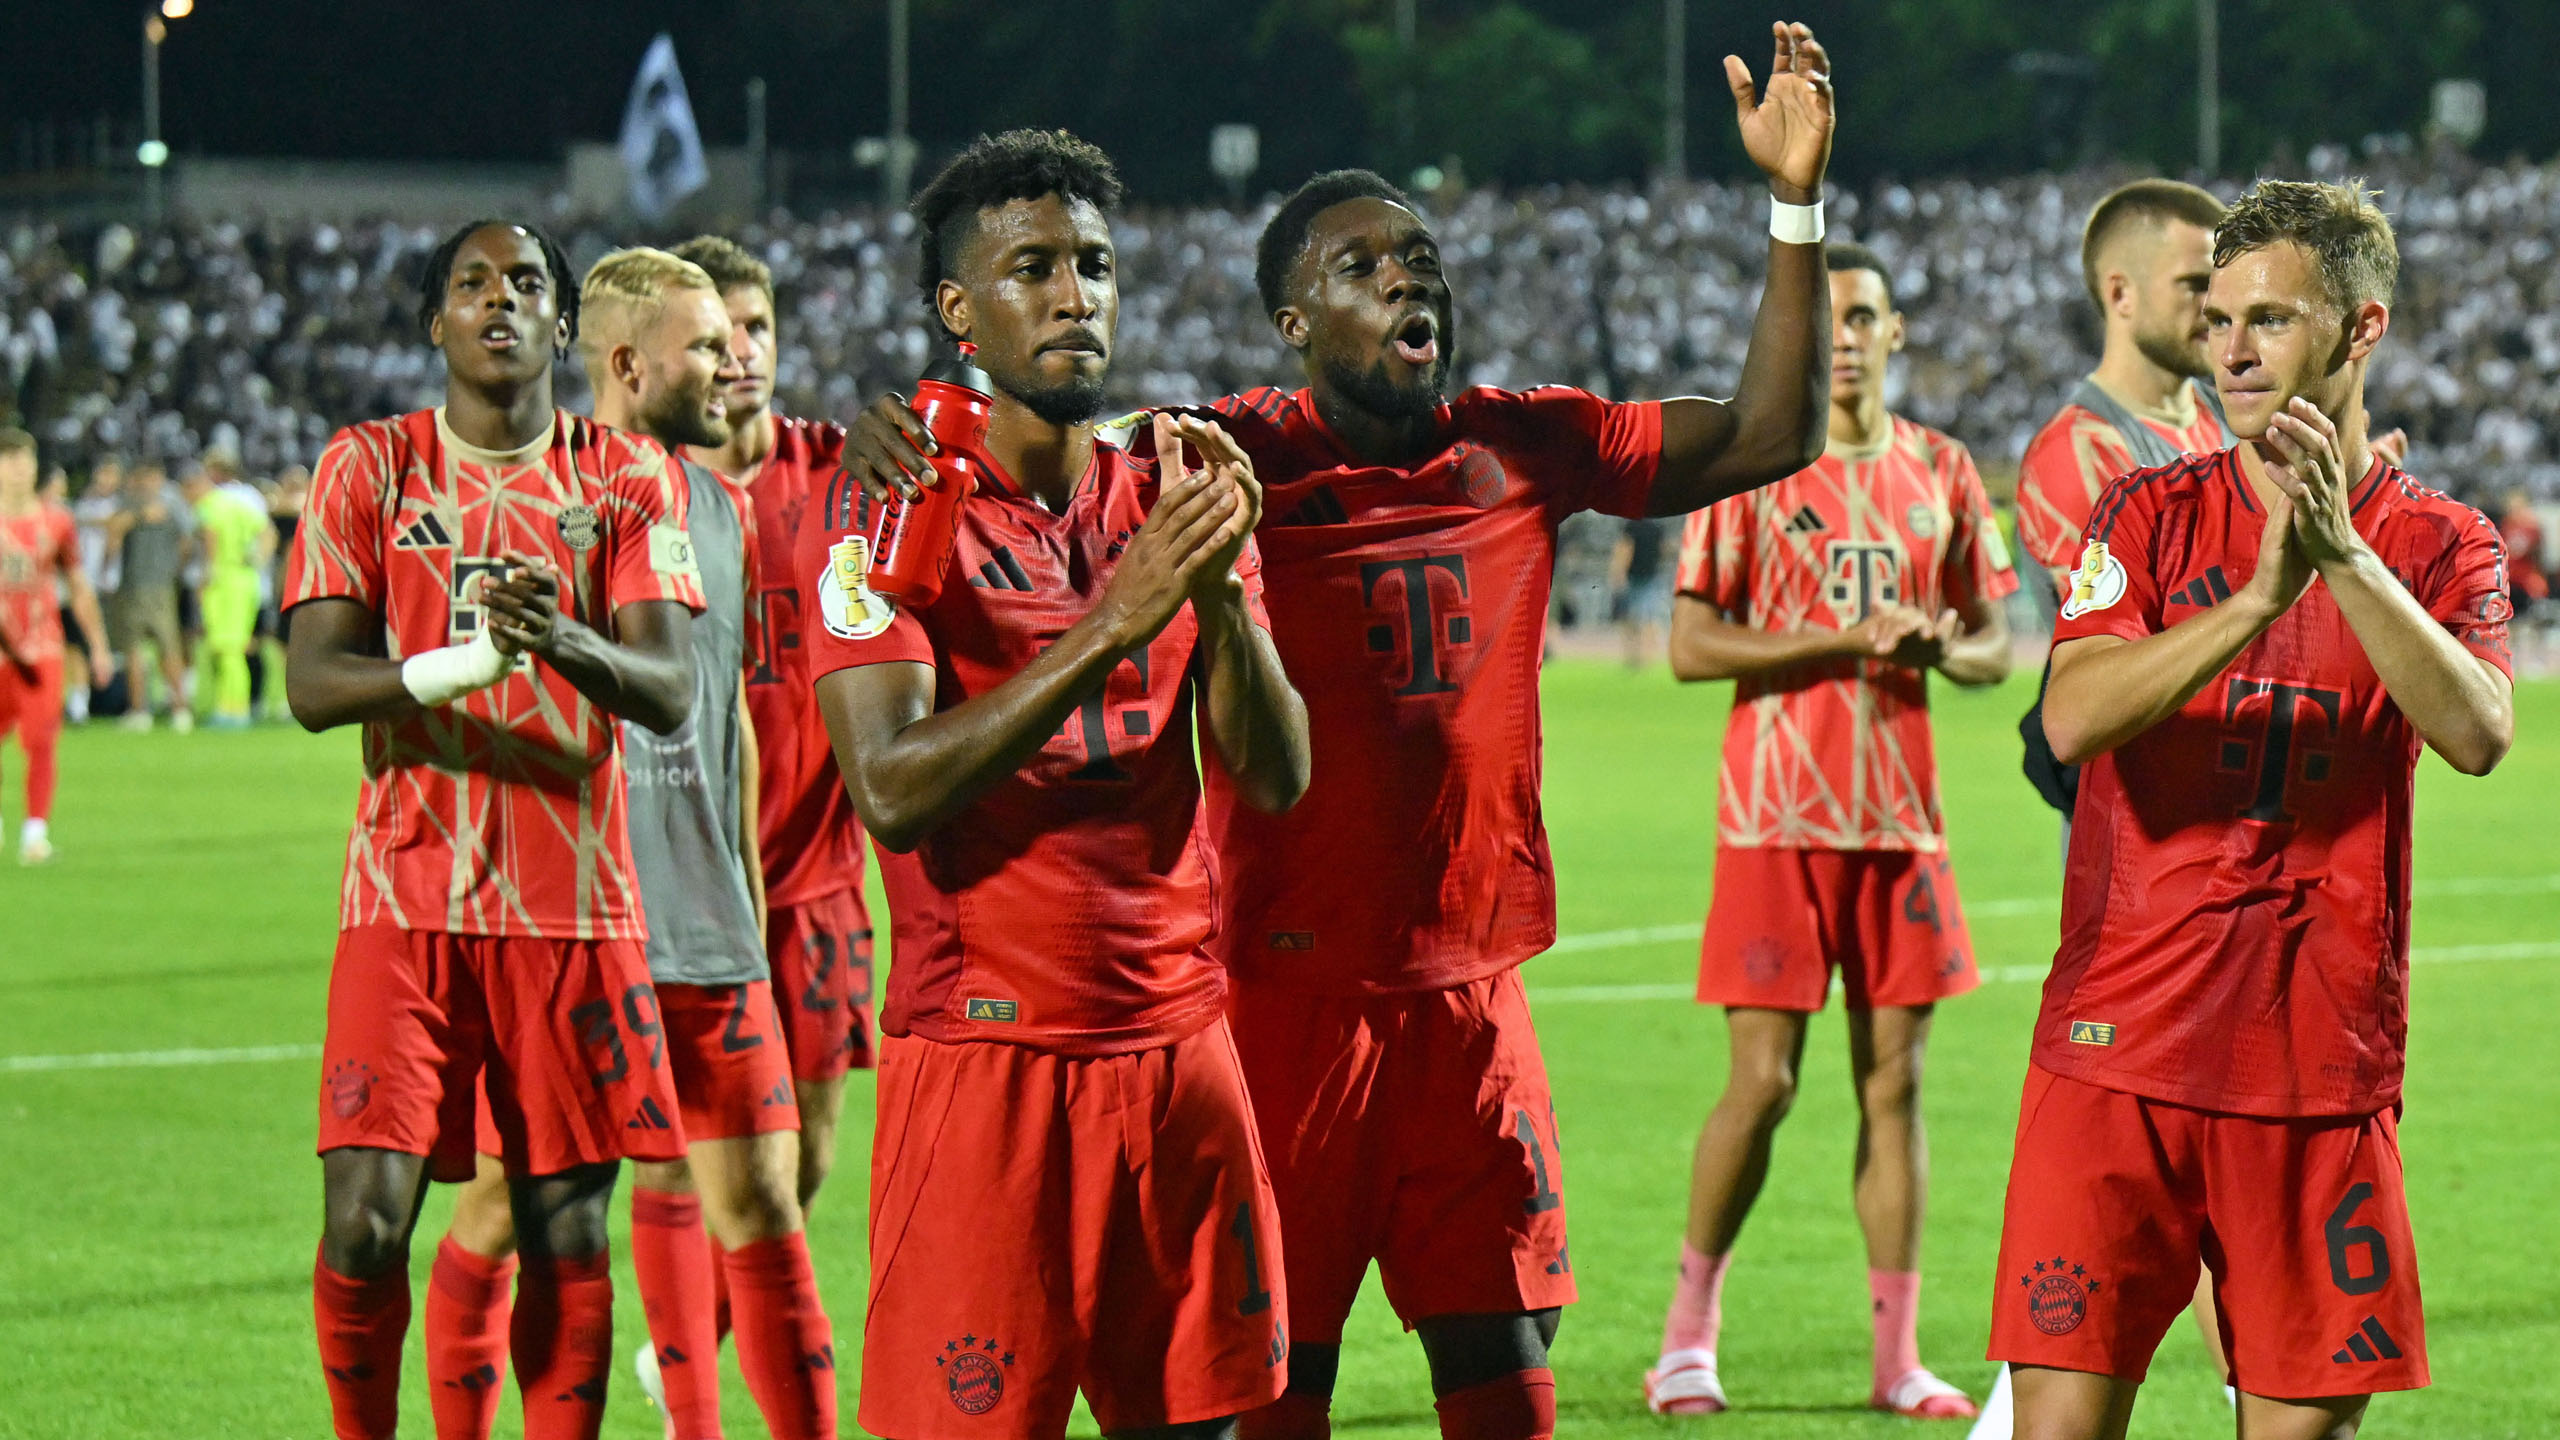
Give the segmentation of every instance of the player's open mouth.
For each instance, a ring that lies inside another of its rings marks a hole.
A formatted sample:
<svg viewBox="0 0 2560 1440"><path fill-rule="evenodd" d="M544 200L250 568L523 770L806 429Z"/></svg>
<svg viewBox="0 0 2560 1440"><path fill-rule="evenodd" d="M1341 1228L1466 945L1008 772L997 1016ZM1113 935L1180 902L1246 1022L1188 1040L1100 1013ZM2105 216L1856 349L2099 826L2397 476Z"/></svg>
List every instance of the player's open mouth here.
<svg viewBox="0 0 2560 1440"><path fill-rule="evenodd" d="M479 335L481 342L488 348L495 350L509 350L520 344L520 337L514 328L502 324L493 324L483 328Z"/></svg>
<svg viewBox="0 0 2560 1440"><path fill-rule="evenodd" d="M1399 358L1418 368L1426 368L1436 363L1440 354L1435 319L1426 311L1410 316L1393 334L1393 349Z"/></svg>

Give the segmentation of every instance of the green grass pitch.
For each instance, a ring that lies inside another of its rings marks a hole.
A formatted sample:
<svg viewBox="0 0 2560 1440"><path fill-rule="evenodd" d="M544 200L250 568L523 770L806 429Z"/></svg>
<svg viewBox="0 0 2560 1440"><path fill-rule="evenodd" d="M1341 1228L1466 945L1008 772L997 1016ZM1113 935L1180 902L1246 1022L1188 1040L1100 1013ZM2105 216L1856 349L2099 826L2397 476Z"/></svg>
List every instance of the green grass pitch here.
<svg viewBox="0 0 2560 1440"><path fill-rule="evenodd" d="M94 726L66 736L54 866L0 875L0 1437L326 1439L307 1288L320 1215L311 1058L105 1067L34 1058L312 1044L318 1040L357 751L351 734L129 735ZM1705 913L1716 749L1729 691L1569 661L1547 677L1547 796L1568 944L1527 971L1558 1096L1581 1303L1567 1314L1556 1354L1563 1436L1838 1437L1914 1433L1914 1423L1868 1414L1864 1266L1848 1201L1852 1113L1837 1009L1815 1025L1801 1104L1782 1133L1770 1186L1741 1242L1728 1294L1723 1368L1738 1409L1721 1418L1671 1422L1646 1415L1637 1394L1669 1289L1691 1137L1722 1076L1721 1019L1675 996L1693 975L1694 941L1659 936ZM2560 839L2540 827L2560 789L2560 682L2521 687L2519 747L2496 776L2471 782L2428 759L2420 788L2413 1057L2404 1132L2436 1387L2376 1402L2364 1433L2374 1437L2560 1436L2560 1285L2551 1238L2560 1181L2560 1074L2551 1037L2560 1003ZM2029 677L1989 694L1938 691L1941 772L1958 873L1990 984L1941 1008L1927 1076L1934 1167L1922 1342L1933 1367L1979 1394L2000 1200L2036 987L2022 978L2050 959L2058 871L2053 820L2017 778L2013 727ZM1422 1439L1436 1434L1420 1354L1371 1290L1353 1322L1335 1415L1343 1434ZM837 1323L850 1435L864 1287L863 1207L870 1089L857 1079L842 1169L812 1215L813 1246ZM2227 1408L2183 1327L2167 1341L2133 1429L2141 1437L2231 1434ZM652 1440L659 1423L618 1368L606 1434ZM628 1267L620 1268L617 1345L625 1355L644 1333ZM411 1341L405 1435L430 1434L416 1340ZM726 1393L729 1434L763 1433L733 1366ZM447 1201L438 1194L412 1253L419 1295ZM20 759L10 751L6 807L15 812ZM511 1395L497 1433L516 1433Z"/></svg>

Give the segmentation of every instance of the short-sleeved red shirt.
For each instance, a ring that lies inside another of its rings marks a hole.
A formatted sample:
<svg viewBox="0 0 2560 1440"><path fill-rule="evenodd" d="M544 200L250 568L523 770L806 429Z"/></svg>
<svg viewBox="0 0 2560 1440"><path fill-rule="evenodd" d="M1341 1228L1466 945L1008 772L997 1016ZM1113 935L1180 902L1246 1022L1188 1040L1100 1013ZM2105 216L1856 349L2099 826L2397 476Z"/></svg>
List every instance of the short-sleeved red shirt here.
<svg viewBox="0 0 2560 1440"><path fill-rule="evenodd" d="M2317 583L2173 716L2084 766L2066 870L2061 942L2044 994L2032 1054L2042 1068L2094 1084L2215 1111L2266 1116L2367 1115L2399 1100L2405 1056L2413 782L2421 739L2384 688L2328 588ZM2232 449L2121 477L2100 497L2057 631L2057 646L2101 634L2139 640L2201 613L2248 583L2266 518ZM2505 552L2487 518L2377 461L2353 489L2355 527L2417 601L2466 648L2503 671L2510 669Z"/></svg>
<svg viewBox="0 0 2560 1440"><path fill-rule="evenodd" d="M2018 588L1996 520L1968 451L1951 437L1896 416L1882 445L1868 454L1830 453L1797 475L1692 513L1684 531L1678 587L1736 621L1766 631L1849 630L1881 606L1900 603L1930 614L2003 598ZM1725 734L1719 788L1719 841L1727 846L1937 852L1944 844L1924 673L1884 661L1842 659L1740 681Z"/></svg>
<svg viewBox="0 0 2560 1440"><path fill-rule="evenodd" d="M2076 562L2092 506L2109 481L2136 468L2136 461L2122 436L2110 421L2081 405L2067 403L2032 437L2021 462L2016 494L2019 544L2029 557L2049 571L2067 569ZM2228 443L2216 415L2199 400L2190 423L2180 427L2142 415L2136 418L2182 454L2210 453Z"/></svg>
<svg viewBox="0 0 2560 1440"><path fill-rule="evenodd" d="M895 948L881 1030L944 1042L1001 1041L1068 1055L1113 1054L1167 1045L1210 1023L1223 1007L1227 977L1210 950L1221 871L1201 820L1193 715L1197 622L1186 605L1156 638L1124 659L1033 757L904 854L879 853ZM805 527L798 566L812 600L800 619L812 679L855 666L911 661L934 669L937 710L949 710L1008 681L1092 609L1157 496L1153 466L1100 442L1062 514L994 479L962 501L951 567L935 602L916 611L897 607L866 589L868 504L842 471L826 483L820 520ZM1250 544L1236 569L1261 624L1259 563Z"/></svg>
<svg viewBox="0 0 2560 1440"><path fill-rule="evenodd" d="M815 701L800 617L814 601L798 558L804 529L815 525L827 482L838 472L845 430L834 423L776 416L773 448L758 468L741 479L751 497L761 574L749 602L762 637L752 634L745 698L760 750L758 829L769 904L797 906L861 886L864 869L858 820L836 767L825 726Z"/></svg>
<svg viewBox="0 0 2560 1440"><path fill-rule="evenodd" d="M1441 409L1439 448L1409 465L1365 465L1339 447L1306 393L1259 390L1217 402L1218 418L1250 455L1266 492L1261 542L1276 646L1310 713L1313 784L1293 810L1272 817L1243 804L1222 773L1209 777L1210 814L1221 852L1235 857L1221 894L1223 955L1242 978L1325 994L1381 993L1452 987L1513 967L1547 948L1555 936L1554 874L1540 810L1541 744L1538 681L1559 523L1577 509L1642 515L1661 454L1661 405L1612 402L1579 390L1551 386L1522 393L1472 388Z"/></svg>
<svg viewBox="0 0 2560 1440"><path fill-rule="evenodd" d="M35 664L61 656L64 642L57 585L79 566L77 524L68 509L42 504L28 514L0 518L0 635L5 635L11 649L21 660Z"/></svg>
<svg viewBox="0 0 2560 1440"><path fill-rule="evenodd" d="M564 576L561 614L609 633L616 608L653 600L704 608L686 525L689 484L660 444L560 411L544 438L516 452L486 452L459 440L432 409L344 428L324 450L288 563L284 604L348 598L381 616L388 654L393 660L474 638L484 612L467 598L509 548L545 559ZM495 685L402 721L368 721L363 727L364 776L342 889L342 926L389 924L412 930L581 940L641 938L646 932L629 850L616 720L536 659Z"/></svg>

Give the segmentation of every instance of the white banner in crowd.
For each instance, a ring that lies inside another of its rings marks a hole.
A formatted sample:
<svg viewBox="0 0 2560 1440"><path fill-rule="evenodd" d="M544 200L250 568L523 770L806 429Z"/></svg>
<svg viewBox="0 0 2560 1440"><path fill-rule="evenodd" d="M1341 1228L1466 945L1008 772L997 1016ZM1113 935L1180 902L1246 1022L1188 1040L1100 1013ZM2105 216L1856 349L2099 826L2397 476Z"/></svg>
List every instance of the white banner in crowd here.
<svg viewBox="0 0 2560 1440"><path fill-rule="evenodd" d="M650 220L662 219L677 202L705 186L707 173L699 134L670 35L661 32L653 41L640 65L627 106L620 141L633 211Z"/></svg>

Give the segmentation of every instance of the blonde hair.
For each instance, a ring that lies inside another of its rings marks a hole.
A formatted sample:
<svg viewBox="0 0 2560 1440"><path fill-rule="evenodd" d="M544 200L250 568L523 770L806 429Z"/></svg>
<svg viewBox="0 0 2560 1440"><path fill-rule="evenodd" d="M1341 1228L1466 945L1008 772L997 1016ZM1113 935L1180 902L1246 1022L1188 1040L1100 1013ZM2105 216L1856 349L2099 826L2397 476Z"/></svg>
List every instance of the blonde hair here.
<svg viewBox="0 0 2560 1440"><path fill-rule="evenodd" d="M579 289L580 328L578 340L593 383L606 355L617 345L632 343L660 315L669 292L690 289L717 292L718 287L702 267L666 251L647 247L632 247L607 253L589 269Z"/></svg>
<svg viewBox="0 0 2560 1440"><path fill-rule="evenodd" d="M2400 261L2393 226L2375 202L2379 196L2359 179L2340 184L2262 180L2235 204L2215 231L2213 261L2218 270L2240 255L2289 241L2301 245L2314 261L2323 289L2344 315L2368 301L2392 303Z"/></svg>

